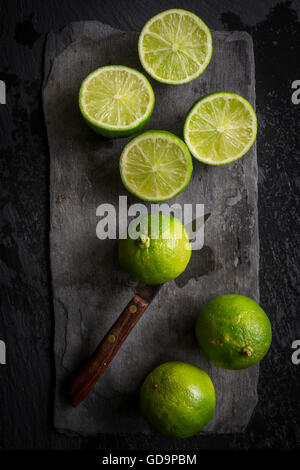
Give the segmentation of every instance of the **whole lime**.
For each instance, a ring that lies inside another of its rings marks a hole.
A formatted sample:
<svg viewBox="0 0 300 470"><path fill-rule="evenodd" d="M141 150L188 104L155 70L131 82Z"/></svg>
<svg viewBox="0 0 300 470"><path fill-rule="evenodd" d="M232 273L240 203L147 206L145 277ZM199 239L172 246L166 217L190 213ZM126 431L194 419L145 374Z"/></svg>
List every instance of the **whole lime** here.
<svg viewBox="0 0 300 470"><path fill-rule="evenodd" d="M208 375L201 369L193 365L182 362L167 362L155 368L146 378L141 388L140 395L140 406L143 415L152 427L163 435L177 437L189 437L199 432L210 420L214 414L215 406L215 392L213 384Z"/></svg>
<svg viewBox="0 0 300 470"><path fill-rule="evenodd" d="M121 267L129 273L134 278L146 284L160 284L172 280L181 274L185 269L191 257L191 245L185 230L183 226L179 220L169 215L157 213L142 217L140 221L139 226L140 233L135 240L128 232L127 239L120 240L119 245L119 259Z"/></svg>
<svg viewBox="0 0 300 470"><path fill-rule="evenodd" d="M267 316L261 307L254 301L247 297L239 295L224 295L216 298L209 302L201 311L196 322L196 336L199 344L204 353L209 360L218 366L227 369L245 369L255 364L263 358L270 348L272 337L271 325Z"/></svg>

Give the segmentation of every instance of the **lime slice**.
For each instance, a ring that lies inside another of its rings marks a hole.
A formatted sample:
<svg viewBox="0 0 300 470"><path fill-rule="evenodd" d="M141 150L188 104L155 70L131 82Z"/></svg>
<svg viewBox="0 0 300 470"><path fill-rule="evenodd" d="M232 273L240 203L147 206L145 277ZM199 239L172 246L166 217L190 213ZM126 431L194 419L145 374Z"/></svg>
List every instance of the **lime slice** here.
<svg viewBox="0 0 300 470"><path fill-rule="evenodd" d="M143 127L150 117L153 109L155 100L152 88L145 76L136 70L128 67L113 65L99 68L86 77L81 86L79 94L79 104L82 115L86 122L92 129L101 134L108 137L118 137L130 135Z"/></svg>
<svg viewBox="0 0 300 470"><path fill-rule="evenodd" d="M139 37L139 41L138 45L140 61L147 72L156 80L169 84L183 84L195 79L204 71L210 61L212 53L212 40L210 32L208 28L201 19L192 13L181 9L172 9L163 12L155 16L146 23Z"/></svg>
<svg viewBox="0 0 300 470"><path fill-rule="evenodd" d="M123 183L127 190L136 196L147 201L164 201L170 199L182 191L188 184L190 180L192 172L192 159L187 147L182 140L170 132L164 131L147 131L133 139L126 145L121 155L120 162L120 172Z"/></svg>
<svg viewBox="0 0 300 470"><path fill-rule="evenodd" d="M249 102L240 96L233 93L220 92L211 94L199 100L190 111L187 116L184 127L184 138L191 152L195 158L205 163L213 165L220 165L229 163L242 157L250 148L255 141L257 130L257 121L255 112Z"/></svg>

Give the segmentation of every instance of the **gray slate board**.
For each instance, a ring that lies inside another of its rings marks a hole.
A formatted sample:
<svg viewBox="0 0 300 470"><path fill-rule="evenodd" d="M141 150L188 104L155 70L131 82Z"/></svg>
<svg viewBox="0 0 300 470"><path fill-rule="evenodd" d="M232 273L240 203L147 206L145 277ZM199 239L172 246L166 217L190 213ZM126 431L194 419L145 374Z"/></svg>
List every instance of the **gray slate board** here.
<svg viewBox="0 0 300 470"><path fill-rule="evenodd" d="M210 364L198 348L194 335L194 322L201 307L212 298L225 293L239 293L259 300L258 274L259 262L259 247L257 213L257 160L255 144L241 161L220 168L203 165L194 160L194 170L191 182L187 189L171 202L205 203L205 212L212 212L205 229L205 248L201 251L194 251L187 271L176 280L165 285L140 321L90 395L76 410L71 407L65 397L64 386L71 373L92 351L134 293L135 282L119 269L115 255L116 242L112 240L99 241L96 236L96 207L105 201L118 207L118 196L127 194L120 181L118 166L120 152L129 139L106 140L90 131L83 123L78 108L78 89L83 78L93 69L106 64L124 64L141 70L137 53L137 34L120 32L98 22L71 23L62 32L49 34L45 52L45 82L43 100L50 152L50 193L51 215L50 249L55 317L55 346L56 380L54 422L57 429L68 434L94 435L101 433L151 433L149 427L140 416L138 408L138 390L145 376L158 364L172 360L186 361L202 367L211 377L216 388L217 403L215 416L202 432L219 433L242 432L247 425L257 401L258 365L243 371L225 371ZM156 96L155 110L146 128L170 130L181 137L185 114L196 99L210 92L224 90L240 93L255 106L254 56L251 37L246 33L213 32L214 55L204 75L189 84L175 87L152 82ZM128 196L128 205L139 201Z"/></svg>

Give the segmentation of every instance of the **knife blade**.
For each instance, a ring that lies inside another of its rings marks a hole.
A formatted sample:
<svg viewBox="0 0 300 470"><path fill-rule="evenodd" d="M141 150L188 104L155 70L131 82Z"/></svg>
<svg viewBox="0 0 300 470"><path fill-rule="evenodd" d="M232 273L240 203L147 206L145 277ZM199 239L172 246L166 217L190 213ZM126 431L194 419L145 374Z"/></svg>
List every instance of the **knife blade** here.
<svg viewBox="0 0 300 470"><path fill-rule="evenodd" d="M74 375L69 386L68 394L72 405L76 407L83 401L104 372L124 341L146 309L156 296L164 284L156 285L147 285L139 283L136 288L136 292L121 314L103 338L92 355L80 369ZM196 219L185 227L188 234L197 229L200 230L210 216L210 212Z"/></svg>

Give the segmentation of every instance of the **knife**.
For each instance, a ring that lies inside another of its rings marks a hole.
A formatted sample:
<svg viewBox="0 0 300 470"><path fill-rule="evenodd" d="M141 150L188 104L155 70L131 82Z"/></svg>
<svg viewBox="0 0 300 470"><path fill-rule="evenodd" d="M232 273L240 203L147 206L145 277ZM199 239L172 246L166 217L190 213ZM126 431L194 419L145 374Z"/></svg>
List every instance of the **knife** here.
<svg viewBox="0 0 300 470"><path fill-rule="evenodd" d="M137 287L135 295L126 306L121 314L104 337L92 355L82 367L76 372L71 381L69 388L69 397L72 405L76 407L83 401L104 372L124 341L127 337L142 315L164 284L156 285L145 285L140 283ZM188 235L191 230L195 230L195 225L198 230L205 224L211 213L208 213L194 220L186 228Z"/></svg>

